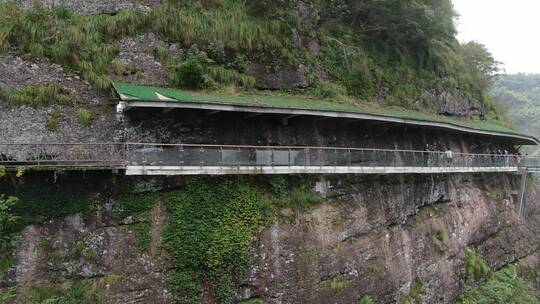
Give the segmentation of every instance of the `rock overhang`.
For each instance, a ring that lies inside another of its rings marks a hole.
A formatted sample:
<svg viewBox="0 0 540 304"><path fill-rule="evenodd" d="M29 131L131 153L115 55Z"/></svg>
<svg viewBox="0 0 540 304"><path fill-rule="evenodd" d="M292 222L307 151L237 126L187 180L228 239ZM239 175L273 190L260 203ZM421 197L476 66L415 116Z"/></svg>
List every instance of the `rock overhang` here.
<svg viewBox="0 0 540 304"><path fill-rule="evenodd" d="M169 88L155 87L114 82L113 86L119 99L117 111L122 112L134 108L194 109L216 112L237 112L282 115L286 117L300 116L324 118L347 119L370 121L421 128L436 129L457 133L495 138L516 145L539 145L540 141L532 136L520 133L506 127L483 121L476 121L461 119L457 119L398 108L381 108L362 106L349 103L343 103L319 100L276 96L269 96L255 95L247 96L213 95Z"/></svg>

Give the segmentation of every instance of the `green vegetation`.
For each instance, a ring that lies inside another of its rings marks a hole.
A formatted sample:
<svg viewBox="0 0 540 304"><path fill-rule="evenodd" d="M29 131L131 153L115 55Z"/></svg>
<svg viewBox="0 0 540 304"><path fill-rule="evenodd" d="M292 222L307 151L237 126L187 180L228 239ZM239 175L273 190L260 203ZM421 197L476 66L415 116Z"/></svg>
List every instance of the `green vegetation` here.
<svg viewBox="0 0 540 304"><path fill-rule="evenodd" d="M112 36L113 23L122 23L121 29L125 29L129 20L121 19L126 14L119 14L115 16L82 16L72 12L65 8L50 9L38 3L32 10L25 10L12 3L1 3L0 8L0 51L16 51L29 58L46 57L70 70L75 69L98 90L104 92L110 88L110 82L105 70L116 52L116 46L108 41L107 36Z"/></svg>
<svg viewBox="0 0 540 304"><path fill-rule="evenodd" d="M360 299L359 304L375 304L375 303L371 296L367 295L365 295Z"/></svg>
<svg viewBox="0 0 540 304"><path fill-rule="evenodd" d="M444 228L439 228L434 231L436 232L430 232L428 237L432 240L431 241L439 253L446 253L448 250L448 245L446 244L447 238L447 233L445 228L443 227Z"/></svg>
<svg viewBox="0 0 540 304"><path fill-rule="evenodd" d="M3 303L8 303L16 298L17 292L17 287L15 286L16 287L12 287L5 289L3 294L0 294L0 301L5 302Z"/></svg>
<svg viewBox="0 0 540 304"><path fill-rule="evenodd" d="M446 230L443 228L441 229L437 229L436 232L436 236L437 240L438 240L442 242L446 240L447 236Z"/></svg>
<svg viewBox="0 0 540 304"><path fill-rule="evenodd" d="M13 210L14 206L20 201L15 197L6 197L3 193L0 196L0 279L2 279L5 273L12 264L13 262L12 252L16 244L16 239L14 233L15 229L14 228L19 218Z"/></svg>
<svg viewBox="0 0 540 304"><path fill-rule="evenodd" d="M202 66L196 57L190 57L183 63L179 66L177 74L178 74L178 85L189 88L202 88L204 82L203 73L203 68Z"/></svg>
<svg viewBox="0 0 540 304"><path fill-rule="evenodd" d="M540 136L540 122L537 118L540 114L540 74L516 74L514 75L504 75L497 78L492 90L492 94L497 102L505 109L509 117L517 128L522 132L536 136ZM528 153L540 156L540 150L536 147L527 147Z"/></svg>
<svg viewBox="0 0 540 304"><path fill-rule="evenodd" d="M485 261L481 255L474 251L467 248L465 252L466 264L466 268L467 280L470 282L474 282L488 279L493 275L490 268Z"/></svg>
<svg viewBox="0 0 540 304"><path fill-rule="evenodd" d="M151 240L150 231L150 224L147 222L143 222L141 223L137 223L131 226L136 236L136 244L139 249L144 252L149 250Z"/></svg>
<svg viewBox="0 0 540 304"><path fill-rule="evenodd" d="M115 15L82 16L65 8L50 9L38 4L31 10L24 10L11 3L0 3L0 51L13 51L30 58L46 57L70 70L76 70L99 91L107 93L110 87L108 72L124 75L134 73L113 59L117 52L115 40L127 36L153 32L163 41L178 44L184 49L190 49L186 60L172 59L163 48L155 49L155 57L162 61L172 85L211 89L227 86L250 88L254 86L254 78L244 74L248 62L254 62L269 67L280 65L306 66L307 77L314 88L306 92L323 98L340 99L345 95L354 96L353 103L360 99L415 109L415 101L426 99L425 92L438 93L447 92L481 102L488 111L488 119L501 121L487 91L494 76L498 71L498 64L481 44L473 43L461 45L456 41L453 20L454 14L450 0L411 0L405 3L388 0L315 0L306 2L315 6L320 15L304 15L293 0L278 4L274 1L238 0L205 1L199 0L183 1L169 0L147 12L135 11L122 11ZM320 51L314 52L308 46L310 40L320 43ZM317 75L323 72L329 76L328 81L319 82ZM299 43L293 43L291 36L299 36Z"/></svg>
<svg viewBox="0 0 540 304"><path fill-rule="evenodd" d="M2 178L6 176L7 175L6 171L6 167L2 165L0 165L0 178Z"/></svg>
<svg viewBox="0 0 540 304"><path fill-rule="evenodd" d="M270 222L279 207L311 205L322 200L307 194L308 190L304 187L300 190L288 190L287 181L282 177L271 177L270 188L274 193L265 191L265 185L241 179L219 179L206 181L200 178L192 178L182 191L174 191L158 195L164 201L170 213L169 223L164 232L165 249L171 256L175 270L171 284L174 286L176 300L181 303L200 303L203 290L211 293L221 303L233 303L235 295L233 291L238 278L251 263L248 250L254 237ZM132 216L135 221L146 219L150 205L157 199L156 194L125 196L116 201L113 210L115 217ZM145 226L143 234L148 233ZM287 198L292 195L292 199Z"/></svg>
<svg viewBox="0 0 540 304"><path fill-rule="evenodd" d="M210 62L221 61L217 54L224 56L225 51L240 54L247 51L281 50L286 40L286 36L279 21L266 21L248 15L242 2L231 0L214 5L209 3L203 10L200 5L184 5L171 1L147 13L136 11L123 11L115 15L106 15L84 16L63 8L50 9L37 3L32 10L25 10L12 3L0 3L0 51L16 51L29 58L46 57L70 70L76 70L100 92L107 93L110 87L110 80L107 74L109 67L117 74L133 73L134 71L124 69L118 62L112 62L117 50L114 40L123 37L153 31L166 41L179 42L188 47L195 44L202 46L213 58L209 58ZM231 81L231 77L236 78L240 86L245 80L248 84L251 80L233 72L225 75L224 70L216 70L222 74L218 76L214 68L215 81ZM221 48L223 52L215 52Z"/></svg>
<svg viewBox="0 0 540 304"><path fill-rule="evenodd" d="M31 85L27 86L19 91L8 92L6 97L7 105L12 106L27 105L36 108L42 107L52 103L65 104L71 103L71 100L69 96L62 92L60 86L54 83L45 83L47 84Z"/></svg>
<svg viewBox="0 0 540 304"><path fill-rule="evenodd" d="M528 282L519 277L515 266L509 266L496 272L488 280L477 287L468 290L460 298L457 303L462 304L504 304L508 303L531 304L538 303L539 299L538 295Z"/></svg>
<svg viewBox="0 0 540 304"><path fill-rule="evenodd" d="M28 290L28 303L51 303L74 304L97 304L102 303L105 299L104 295L101 289L95 284L82 281L74 281L70 287L66 288L58 287L51 285L38 285L30 286Z"/></svg>
<svg viewBox="0 0 540 304"><path fill-rule="evenodd" d="M142 69L134 67L127 67L123 64L121 60L117 59L113 59L110 64L110 67L112 71L115 75L122 76L131 75L135 75L143 71Z"/></svg>
<svg viewBox="0 0 540 304"><path fill-rule="evenodd" d="M346 87L350 94L367 98L381 98L387 103L411 107L414 100L422 99L423 92L427 90L439 93L445 91L479 101L491 108L489 95L485 93L489 86L492 76L497 70L497 64L483 46L473 43L460 46L455 38L454 15L451 2L447 0L428 1L422 0L415 0L404 3L393 1L361 0L338 0L336 1L320 1L323 13L320 22L319 37L322 42L323 63L329 74ZM380 95L381 86L388 89L388 94Z"/></svg>
<svg viewBox="0 0 540 304"><path fill-rule="evenodd" d="M255 51L278 50L287 45L285 25L277 20L267 20L249 15L242 1L225 0L223 1L185 1L188 3L180 3L173 1L155 9L149 14L149 19L156 20L151 26L153 31L172 41L178 41L189 45L196 44L202 47L215 49L216 45L232 51ZM209 54L216 53L210 51Z"/></svg>
<svg viewBox="0 0 540 304"><path fill-rule="evenodd" d="M92 124L94 119L93 113L91 110L85 109L80 109L77 113L77 120L80 126L85 128L89 128Z"/></svg>
<svg viewBox="0 0 540 304"><path fill-rule="evenodd" d="M1 239L3 244L8 234L12 232L12 228L19 218L13 211L13 207L19 202L19 199L11 196L7 197L3 194L0 195L0 241Z"/></svg>
<svg viewBox="0 0 540 304"><path fill-rule="evenodd" d="M417 278L413 281L409 294L403 296L395 303L398 304L420 304L424 303L423 298L425 294L425 290L424 285L420 280L421 279Z"/></svg>
<svg viewBox="0 0 540 304"><path fill-rule="evenodd" d="M322 98L326 99L343 100L347 94L346 88L338 84L327 82L320 82L311 92L312 95Z"/></svg>
<svg viewBox="0 0 540 304"><path fill-rule="evenodd" d="M349 286L349 281L343 276L340 276L330 279L328 282L331 289L337 292L340 292L347 288L348 284Z"/></svg>
<svg viewBox="0 0 540 304"><path fill-rule="evenodd" d="M86 216L92 211L93 207L91 193L80 190L51 187L45 191L39 187L25 187L25 189L20 191L14 191L11 189L1 189L1 192L7 192L11 195L18 197L18 203L12 207L14 214L19 217L15 227L17 231L28 225L39 224L55 218L60 218L72 214L81 213Z"/></svg>
<svg viewBox="0 0 540 304"><path fill-rule="evenodd" d="M25 166L17 166L16 171L16 177L20 178L21 177L23 176L26 171L27 170Z"/></svg>
<svg viewBox="0 0 540 304"><path fill-rule="evenodd" d="M59 128L61 119L62 119L62 114L58 111L53 111L55 112L51 113L47 119L46 123L46 127L50 130L55 130Z"/></svg>
<svg viewBox="0 0 540 304"><path fill-rule="evenodd" d="M216 297L220 303L231 303L234 299L232 290L236 277L243 272L249 264L248 249L254 236L258 234L269 220L272 213L272 202L262 189L255 185L239 180L220 180L213 184L209 184L198 178L194 178L186 186L185 190L165 194L165 200L167 207L170 211L170 223L164 233L166 248L171 255L176 271L172 281L178 301L184 303L199 303L202 290L206 286L207 290L213 290Z"/></svg>
<svg viewBox="0 0 540 304"><path fill-rule="evenodd" d="M129 227L134 231L137 248L138 247L141 251L148 251L151 239L150 233L149 212L152 205L158 198L158 194L141 194L137 195L133 194L124 194L116 200L113 206L112 215L114 219L121 220L130 217L134 224Z"/></svg>

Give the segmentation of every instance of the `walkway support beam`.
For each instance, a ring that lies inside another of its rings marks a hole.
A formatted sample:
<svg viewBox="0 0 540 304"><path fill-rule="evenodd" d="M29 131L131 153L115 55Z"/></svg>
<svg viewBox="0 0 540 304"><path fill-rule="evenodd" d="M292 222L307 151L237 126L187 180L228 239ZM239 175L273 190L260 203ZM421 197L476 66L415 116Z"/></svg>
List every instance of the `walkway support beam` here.
<svg viewBox="0 0 540 304"><path fill-rule="evenodd" d="M523 214L523 210L524 206L526 203L526 199L528 180L528 170L525 166L524 168L520 168L519 173L521 176L520 183L520 187L518 196L519 202L518 214L521 216Z"/></svg>

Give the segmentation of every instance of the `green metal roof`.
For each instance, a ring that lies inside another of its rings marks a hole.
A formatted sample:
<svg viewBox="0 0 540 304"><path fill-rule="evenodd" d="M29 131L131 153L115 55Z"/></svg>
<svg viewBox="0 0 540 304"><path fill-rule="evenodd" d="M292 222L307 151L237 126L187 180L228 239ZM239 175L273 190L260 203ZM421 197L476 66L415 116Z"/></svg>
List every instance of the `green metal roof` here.
<svg viewBox="0 0 540 304"><path fill-rule="evenodd" d="M489 122L455 118L409 110L397 107L381 106L373 104L356 104L307 98L255 95L221 95L175 89L130 84L115 82L113 85L118 95L122 101L145 101L191 103L226 105L249 107L258 107L280 109L292 109L335 112L354 113L427 122L448 124L459 127L482 131L494 132L514 136L527 137L532 141L538 143L537 139L531 136L520 133L510 128Z"/></svg>

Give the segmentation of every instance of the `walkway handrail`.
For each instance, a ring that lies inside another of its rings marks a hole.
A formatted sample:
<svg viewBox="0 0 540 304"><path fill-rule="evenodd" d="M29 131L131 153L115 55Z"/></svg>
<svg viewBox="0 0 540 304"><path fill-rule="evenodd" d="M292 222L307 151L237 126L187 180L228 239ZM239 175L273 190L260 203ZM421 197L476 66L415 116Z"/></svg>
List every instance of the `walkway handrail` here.
<svg viewBox="0 0 540 304"><path fill-rule="evenodd" d="M23 165L27 166L48 167L124 168L131 166L208 166L231 167L245 166L300 167L332 166L337 167L441 167L462 168L483 167L490 168L531 167L540 168L540 158L534 157L525 158L510 154L480 154L439 151L427 151L390 149L333 147L293 146L220 145L216 144L166 144L125 142L121 143L0 143L0 165L9 166Z"/></svg>
<svg viewBox="0 0 540 304"><path fill-rule="evenodd" d="M0 146L26 146L30 145L35 146L104 146L124 146L145 145L149 146L180 147L211 147L244 148L276 149L308 149L341 150L374 151L399 152L430 153L444 154L447 151L429 151L405 149L391 149L369 148L342 147L330 146L293 146L287 145L283 146L269 145L242 145L220 144L198 144L176 143L155 143L133 142L105 142L89 143L75 142L73 143L0 143ZM455 155L486 156L503 156L504 154L482 153L451 152ZM527 156L528 159L536 159L540 160L540 156ZM511 157L512 154L505 154Z"/></svg>

